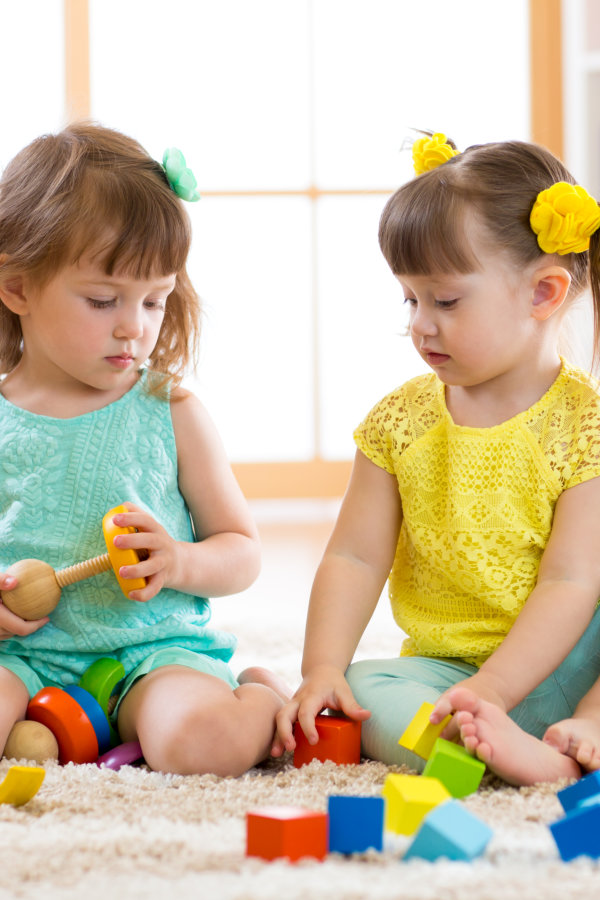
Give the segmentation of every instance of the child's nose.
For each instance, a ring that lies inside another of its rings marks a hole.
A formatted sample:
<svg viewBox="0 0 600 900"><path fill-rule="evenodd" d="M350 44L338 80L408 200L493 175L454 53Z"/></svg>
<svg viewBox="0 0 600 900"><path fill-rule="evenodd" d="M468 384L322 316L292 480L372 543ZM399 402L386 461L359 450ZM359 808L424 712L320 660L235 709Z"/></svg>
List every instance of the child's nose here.
<svg viewBox="0 0 600 900"><path fill-rule="evenodd" d="M436 334L438 329L434 317L430 311L422 306L418 306L411 316L410 326L411 332L420 336L427 336Z"/></svg>
<svg viewBox="0 0 600 900"><path fill-rule="evenodd" d="M115 327L114 333L116 337L120 338L133 339L139 338L143 334L142 315L140 310L130 310L123 311Z"/></svg>

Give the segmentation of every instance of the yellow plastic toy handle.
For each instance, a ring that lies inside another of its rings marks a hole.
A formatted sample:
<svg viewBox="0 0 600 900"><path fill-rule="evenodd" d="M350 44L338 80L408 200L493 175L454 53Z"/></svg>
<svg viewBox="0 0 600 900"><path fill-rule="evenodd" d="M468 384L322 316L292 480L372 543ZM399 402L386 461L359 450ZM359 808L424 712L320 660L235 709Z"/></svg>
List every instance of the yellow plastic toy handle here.
<svg viewBox="0 0 600 900"><path fill-rule="evenodd" d="M118 514L129 512L122 504L106 512L102 521L102 526L107 549L114 572L123 593L128 596L131 591L140 590L145 587L147 582L145 578L124 579L119 575L119 571L122 566L135 565L141 561L135 550L118 548L114 544L114 538L121 534L133 533L137 530L131 527L117 526L114 522L113 517Z"/></svg>

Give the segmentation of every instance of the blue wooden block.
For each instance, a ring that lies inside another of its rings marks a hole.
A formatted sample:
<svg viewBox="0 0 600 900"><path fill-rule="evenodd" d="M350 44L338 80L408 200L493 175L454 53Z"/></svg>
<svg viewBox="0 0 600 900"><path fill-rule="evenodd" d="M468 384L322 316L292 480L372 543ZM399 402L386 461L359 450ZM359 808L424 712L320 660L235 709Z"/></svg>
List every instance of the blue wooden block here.
<svg viewBox="0 0 600 900"><path fill-rule="evenodd" d="M559 791L557 796L565 812L567 813L574 809L583 801L595 795L600 793L600 769L587 775L573 784Z"/></svg>
<svg viewBox="0 0 600 900"><path fill-rule="evenodd" d="M557 845L561 858L565 861L571 860L578 856L587 856L593 858L600 858L600 803L592 802L588 804L579 806L567 813L565 817L553 823L549 826L553 837Z"/></svg>
<svg viewBox="0 0 600 900"><path fill-rule="evenodd" d="M436 807L426 815L413 841L404 855L404 859L419 858L434 861L442 857L452 860L472 860L483 853L493 833L488 826L472 814L456 800L451 800Z"/></svg>
<svg viewBox="0 0 600 900"><path fill-rule="evenodd" d="M371 848L381 852L383 847L384 797L336 796L329 796L328 801L329 829L329 852L336 852L346 854L364 852Z"/></svg>

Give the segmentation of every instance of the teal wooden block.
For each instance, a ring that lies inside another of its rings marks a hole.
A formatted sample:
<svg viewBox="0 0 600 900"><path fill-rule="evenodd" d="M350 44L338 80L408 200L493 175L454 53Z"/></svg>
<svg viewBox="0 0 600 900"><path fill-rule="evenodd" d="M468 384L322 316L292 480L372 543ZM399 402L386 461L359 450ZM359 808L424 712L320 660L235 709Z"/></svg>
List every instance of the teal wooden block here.
<svg viewBox="0 0 600 900"><path fill-rule="evenodd" d="M492 830L454 799L433 809L425 818L413 841L405 854L404 859L418 858L433 861L443 857L453 860L469 861L481 855L484 851L493 834Z"/></svg>
<svg viewBox="0 0 600 900"><path fill-rule="evenodd" d="M454 798L462 798L476 791L480 783L486 768L485 764L471 755L464 747L441 738L437 738L430 756L423 771L423 776L436 777Z"/></svg>

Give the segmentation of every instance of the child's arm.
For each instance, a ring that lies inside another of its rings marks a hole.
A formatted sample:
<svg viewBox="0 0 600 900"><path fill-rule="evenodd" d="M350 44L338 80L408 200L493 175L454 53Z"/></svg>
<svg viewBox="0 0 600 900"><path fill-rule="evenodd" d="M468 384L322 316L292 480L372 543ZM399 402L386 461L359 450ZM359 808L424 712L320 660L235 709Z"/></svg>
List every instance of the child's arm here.
<svg viewBox="0 0 600 900"><path fill-rule="evenodd" d="M401 505L396 478L377 466L357 450L351 479L337 522L314 580L308 614L302 667L303 681L292 699L277 715L278 732L272 750L275 756L295 748L292 727L297 718L309 742L316 743L318 739L314 719L323 708L339 709L354 719L365 719L370 714L357 704L344 677L345 670L351 661L360 638L374 611L392 566L401 522Z"/></svg>
<svg viewBox="0 0 600 900"><path fill-rule="evenodd" d="M260 548L258 534L246 502L234 476L215 427L203 406L194 395L186 391L178 390L171 404L172 417L178 457L179 487L190 510L196 536L196 542L174 541L152 516L127 504L133 511L114 518L116 523L136 527L140 533L120 536L114 539L118 546L149 550L148 560L121 570L123 577L146 577L149 583L143 590L131 592L131 599L146 601L155 596L164 585L199 596L218 597L242 591L254 581L260 569Z"/></svg>
<svg viewBox="0 0 600 900"><path fill-rule="evenodd" d="M506 711L512 709L556 669L574 646L589 624L600 595L600 478L595 478L566 490L560 497L555 508L552 532L540 564L537 583L508 635L477 673L465 682L478 695L497 704ZM437 704L431 720L438 721L453 710L451 701L445 693Z"/></svg>

